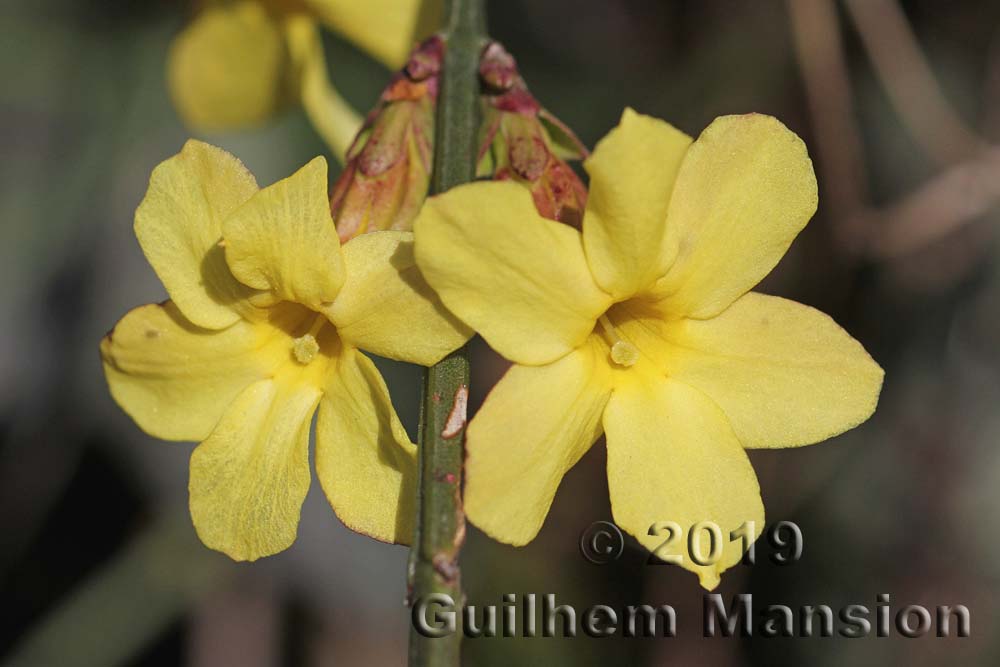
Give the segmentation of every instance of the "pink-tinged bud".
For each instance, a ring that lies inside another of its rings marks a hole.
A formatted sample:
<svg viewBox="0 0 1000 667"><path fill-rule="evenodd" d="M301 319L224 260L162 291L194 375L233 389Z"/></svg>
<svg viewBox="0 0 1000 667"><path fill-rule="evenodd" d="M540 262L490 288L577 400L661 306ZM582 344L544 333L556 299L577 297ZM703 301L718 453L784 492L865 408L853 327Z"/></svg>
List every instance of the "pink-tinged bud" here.
<svg viewBox="0 0 1000 667"><path fill-rule="evenodd" d="M566 161L585 158L589 153L571 130L541 106L528 90L518 71L514 58L498 42L492 42L483 50L479 71L484 90L483 101L483 124L481 132L478 174L500 180L513 180L523 183L531 192L539 215L580 228L587 197L586 188Z"/></svg>
<svg viewBox="0 0 1000 667"><path fill-rule="evenodd" d="M440 73L444 52L444 42L440 37L435 36L426 40L414 50L404 68L407 77L412 81L424 81L436 76Z"/></svg>
<svg viewBox="0 0 1000 667"><path fill-rule="evenodd" d="M331 210L341 242L367 232L381 230L409 230L428 192L433 155L434 115L444 43L436 36L425 41L414 51L405 67L395 75L383 92L378 105L368 116L348 153L345 168L332 188Z"/></svg>
<svg viewBox="0 0 1000 667"><path fill-rule="evenodd" d="M490 42L485 48L480 60L479 74L484 85L495 92L503 92L511 89L520 78L516 63L512 55L498 42Z"/></svg>

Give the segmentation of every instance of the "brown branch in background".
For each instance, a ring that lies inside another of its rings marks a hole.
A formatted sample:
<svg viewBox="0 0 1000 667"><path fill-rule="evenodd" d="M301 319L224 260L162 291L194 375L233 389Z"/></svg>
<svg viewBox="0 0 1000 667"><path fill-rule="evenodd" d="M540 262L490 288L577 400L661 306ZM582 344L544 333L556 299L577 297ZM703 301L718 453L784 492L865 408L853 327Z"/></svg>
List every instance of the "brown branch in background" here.
<svg viewBox="0 0 1000 667"><path fill-rule="evenodd" d="M898 6L891 0L846 0L881 80L905 122L931 155L941 162L959 161L896 203L880 209L870 209L864 174L863 146L853 112L850 80L841 41L840 22L833 0L787 0L797 59L804 81L817 144L825 207L829 210L837 240L846 250L878 260L893 260L915 253L944 239L964 225L974 222L1000 203L1000 148L991 148L966 128L944 99Z"/></svg>
<svg viewBox="0 0 1000 667"><path fill-rule="evenodd" d="M917 251L941 240L964 225L974 221L1000 203L1000 148L992 148L976 158L947 169L917 190L882 211L863 214L862 224L871 227L873 234L870 250L873 256L890 260Z"/></svg>
<svg viewBox="0 0 1000 667"><path fill-rule="evenodd" d="M895 0L844 0L876 72L896 111L917 141L932 159L941 164L950 164L970 157L982 148L982 141L963 121L947 100L922 52L905 16Z"/></svg>
<svg viewBox="0 0 1000 667"><path fill-rule="evenodd" d="M841 244L856 249L864 242L866 229L851 223L863 222L858 213L868 203L862 143L853 110L849 76L843 51L840 24L833 0L787 0L797 60L801 71L818 148L817 159L823 177L820 181L825 205L835 223L834 232Z"/></svg>
<svg viewBox="0 0 1000 667"><path fill-rule="evenodd" d="M982 115L981 122L983 136L990 141L1000 141L1000 28L994 34L987 53L983 91Z"/></svg>

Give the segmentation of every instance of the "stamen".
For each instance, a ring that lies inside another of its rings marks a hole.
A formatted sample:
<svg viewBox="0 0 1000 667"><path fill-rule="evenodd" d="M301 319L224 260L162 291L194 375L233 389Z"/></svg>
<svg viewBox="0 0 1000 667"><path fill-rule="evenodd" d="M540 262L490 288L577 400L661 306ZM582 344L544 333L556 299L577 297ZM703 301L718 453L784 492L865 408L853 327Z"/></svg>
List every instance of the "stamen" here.
<svg viewBox="0 0 1000 667"><path fill-rule="evenodd" d="M315 337L322 328L329 320L322 314L317 314L315 318L307 335L312 335L310 336Z"/></svg>
<svg viewBox="0 0 1000 667"><path fill-rule="evenodd" d="M319 347L316 337L321 329L326 324L327 320L323 315L317 315L311 326L309 331L305 334L293 340L293 355L298 362L304 365L309 364L315 357L319 351Z"/></svg>
<svg viewBox="0 0 1000 667"><path fill-rule="evenodd" d="M618 365L626 367L631 367L639 360L639 351L633 344L621 338L614 326L609 319L606 314L600 315L599 321L611 345L611 350L610 355L613 362Z"/></svg>

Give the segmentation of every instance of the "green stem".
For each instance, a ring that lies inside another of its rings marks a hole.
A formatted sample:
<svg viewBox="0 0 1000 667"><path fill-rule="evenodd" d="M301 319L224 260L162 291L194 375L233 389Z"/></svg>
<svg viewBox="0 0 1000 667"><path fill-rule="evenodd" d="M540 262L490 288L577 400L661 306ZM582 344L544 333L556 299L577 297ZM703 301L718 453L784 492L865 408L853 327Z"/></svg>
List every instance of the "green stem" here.
<svg viewBox="0 0 1000 667"><path fill-rule="evenodd" d="M458 606L463 603L458 557L466 532L461 500L462 469L464 456L465 410L470 374L468 351L463 347L426 371L422 402L418 454L417 516L413 547L410 556L410 598L415 610L434 595L446 595ZM485 36L485 0L450 0L445 7L445 51L436 116L434 166L430 193L436 194L474 179L478 146L479 102L478 63ZM456 632L440 637L425 637L413 624L411 628L409 659L412 666L455 666L459 664L461 634Z"/></svg>

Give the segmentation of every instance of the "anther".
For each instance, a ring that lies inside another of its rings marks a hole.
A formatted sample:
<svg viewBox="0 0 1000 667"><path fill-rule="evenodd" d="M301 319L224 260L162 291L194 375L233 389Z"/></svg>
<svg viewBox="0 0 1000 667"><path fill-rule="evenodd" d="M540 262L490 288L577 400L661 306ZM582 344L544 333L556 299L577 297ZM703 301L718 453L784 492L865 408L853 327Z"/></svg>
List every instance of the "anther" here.
<svg viewBox="0 0 1000 667"><path fill-rule="evenodd" d="M600 316L599 321L611 344L611 348L610 355L613 362L618 365L625 367L631 367L639 360L639 351L633 344L621 338L614 326L608 318L606 314Z"/></svg>
<svg viewBox="0 0 1000 667"><path fill-rule="evenodd" d="M322 315L317 315L309 331L304 335L294 339L292 349L295 359L301 364L306 365L311 362L319 351L319 347L316 337L320 330L326 322L326 318Z"/></svg>

